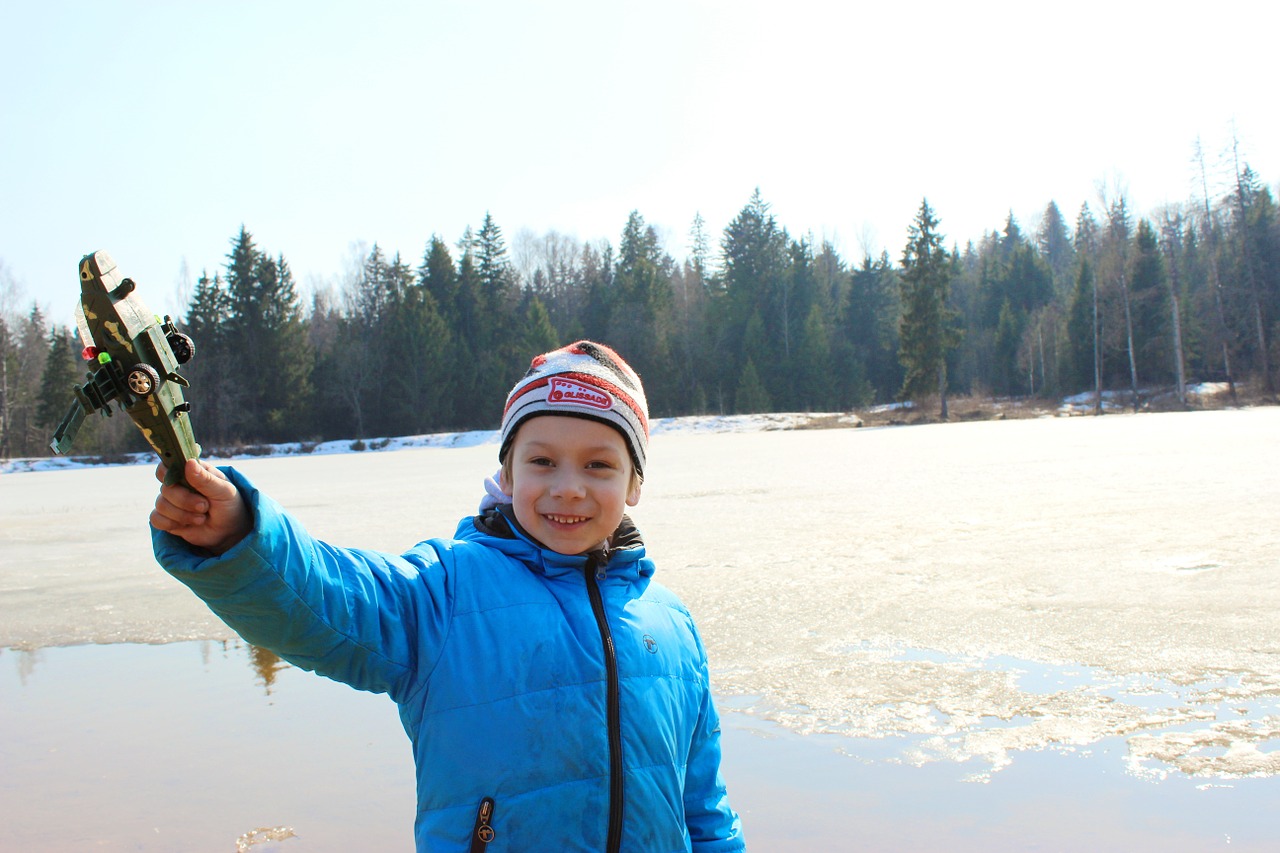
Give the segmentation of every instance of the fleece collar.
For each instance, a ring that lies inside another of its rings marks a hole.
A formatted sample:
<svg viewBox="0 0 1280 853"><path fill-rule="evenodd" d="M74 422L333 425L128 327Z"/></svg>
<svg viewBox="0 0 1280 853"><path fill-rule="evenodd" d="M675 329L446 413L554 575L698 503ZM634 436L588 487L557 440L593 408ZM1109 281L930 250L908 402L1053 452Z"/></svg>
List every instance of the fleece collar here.
<svg viewBox="0 0 1280 853"><path fill-rule="evenodd" d="M582 573L588 561L587 554L565 555L548 549L527 533L516 520L510 503L488 509L483 514L461 520L456 537L468 541L481 542L525 563L532 569L549 576ZM652 575L653 564L645 558L645 548L641 534L629 517L624 515L620 525L610 539L606 568L609 578L626 576L635 577ZM598 558L601 552L593 552Z"/></svg>

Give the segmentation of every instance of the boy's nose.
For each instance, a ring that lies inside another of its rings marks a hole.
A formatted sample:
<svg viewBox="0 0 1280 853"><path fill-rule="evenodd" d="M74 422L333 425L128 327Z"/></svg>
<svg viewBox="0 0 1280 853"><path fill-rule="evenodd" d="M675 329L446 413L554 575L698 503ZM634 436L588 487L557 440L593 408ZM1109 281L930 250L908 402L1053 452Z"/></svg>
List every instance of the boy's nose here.
<svg viewBox="0 0 1280 853"><path fill-rule="evenodd" d="M561 470L554 479L551 491L554 496L571 498L582 497L585 492L581 479L573 473Z"/></svg>

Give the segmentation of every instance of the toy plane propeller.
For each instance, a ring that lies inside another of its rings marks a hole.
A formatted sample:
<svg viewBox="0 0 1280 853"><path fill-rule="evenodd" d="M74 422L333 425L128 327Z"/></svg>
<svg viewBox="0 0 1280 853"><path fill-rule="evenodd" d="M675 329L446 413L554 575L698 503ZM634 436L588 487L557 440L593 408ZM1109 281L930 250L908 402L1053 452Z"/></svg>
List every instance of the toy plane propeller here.
<svg viewBox="0 0 1280 853"><path fill-rule="evenodd" d="M79 269L82 293L75 315L89 372L86 383L73 387L76 399L54 434L51 446L58 455L67 453L86 416L95 411L110 417L113 402L129 416L167 467L165 482L185 484L185 460L198 458L202 450L194 438L183 390L189 383L176 369L194 355L194 345L190 337L179 332L168 315L162 321L149 311L136 292L135 281L121 277L111 256L102 250L82 258Z"/></svg>

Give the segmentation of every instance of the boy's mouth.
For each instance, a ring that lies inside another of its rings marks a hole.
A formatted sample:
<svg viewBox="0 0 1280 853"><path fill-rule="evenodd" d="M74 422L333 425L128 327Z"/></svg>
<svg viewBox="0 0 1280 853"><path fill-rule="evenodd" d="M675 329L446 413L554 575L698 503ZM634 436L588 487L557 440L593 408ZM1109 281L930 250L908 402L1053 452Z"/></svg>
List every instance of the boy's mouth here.
<svg viewBox="0 0 1280 853"><path fill-rule="evenodd" d="M544 518L556 524L563 525L573 525L582 523L590 520L589 517L550 514L543 514Z"/></svg>

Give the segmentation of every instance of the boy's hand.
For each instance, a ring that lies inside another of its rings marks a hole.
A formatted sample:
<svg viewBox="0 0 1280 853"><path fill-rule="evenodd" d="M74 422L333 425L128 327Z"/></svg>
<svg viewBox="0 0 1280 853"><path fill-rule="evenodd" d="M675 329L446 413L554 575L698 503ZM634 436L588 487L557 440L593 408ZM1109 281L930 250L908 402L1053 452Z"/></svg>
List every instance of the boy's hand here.
<svg viewBox="0 0 1280 853"><path fill-rule="evenodd" d="M214 466L202 460L187 460L184 473L191 488L180 485L163 485L149 520L153 527L180 537L191 545L204 548L219 556L252 532L252 522L249 511L235 486ZM157 467L156 476L162 483L167 468L162 464Z"/></svg>

